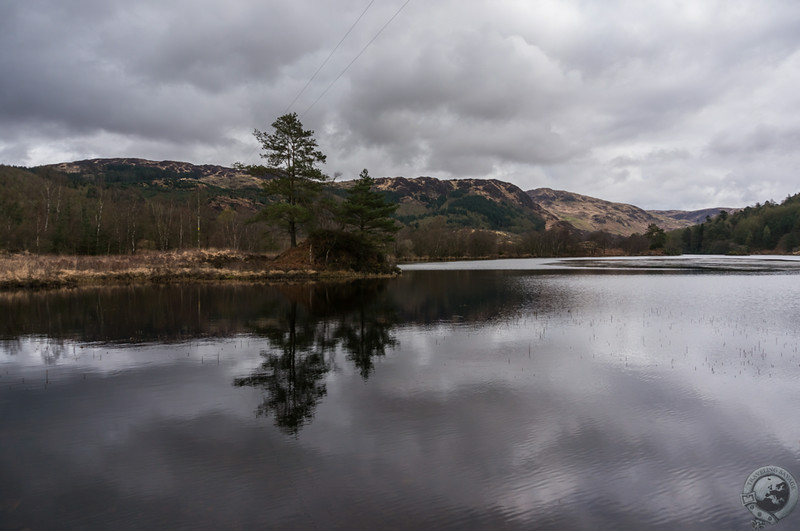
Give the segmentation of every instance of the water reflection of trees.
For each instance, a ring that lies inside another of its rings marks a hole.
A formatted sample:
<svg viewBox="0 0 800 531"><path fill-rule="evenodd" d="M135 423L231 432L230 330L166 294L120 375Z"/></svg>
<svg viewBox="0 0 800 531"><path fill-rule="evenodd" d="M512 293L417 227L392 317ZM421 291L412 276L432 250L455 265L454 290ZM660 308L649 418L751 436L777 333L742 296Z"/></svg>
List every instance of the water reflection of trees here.
<svg viewBox="0 0 800 531"><path fill-rule="evenodd" d="M39 336L85 342L171 342L213 337L227 337L249 332L262 321L272 319L270 308L281 309L281 301L292 299L319 318L338 319L339 335L337 341L349 341L351 352L367 351L379 356L380 349L369 346L371 333L377 334L389 313L393 320L407 323L428 324L446 321L477 322L494 319L525 306L542 312L563 305L565 295L544 283L526 281L535 278L526 272L467 271L415 271L385 283L360 283L310 288L280 288L262 285L139 285L41 292L0 292L0 338L12 340L20 336ZM359 304L366 308L364 316L358 314ZM353 361L365 359L361 354L353 354ZM366 322L363 331L360 323L362 319Z"/></svg>
<svg viewBox="0 0 800 531"><path fill-rule="evenodd" d="M336 331L336 337L342 341L342 345L348 351L348 359L354 363L363 378L367 379L374 368L373 358L385 355L387 347L391 348L395 347L397 343L391 331L394 321L390 318L394 314L368 313L366 309L366 305L362 304L357 311L342 319Z"/></svg>
<svg viewBox="0 0 800 531"><path fill-rule="evenodd" d="M37 292L28 291L0 293L0 334L0 338L11 339L21 336L40 336L85 342L122 342L126 343L183 341L207 337L227 337L247 331L242 325L255 316L262 306L263 299L277 297L274 288L264 286L187 284L183 285L138 285Z"/></svg>
<svg viewBox="0 0 800 531"><path fill-rule="evenodd" d="M261 353L264 361L251 375L234 379L234 386L260 388L264 393L263 401L257 408L258 416L272 416L277 426L288 434L296 434L313 416L316 406L326 393L325 377L330 370L339 346L358 369L362 377L366 379L374 369L373 357L385 355L387 348L395 347L396 341L391 332L395 322L395 313L386 298L380 296L386 287L385 281L360 281L348 284L289 286L281 290L285 298L276 306L265 308L263 317L253 325L253 331L268 338L272 348Z"/></svg>
<svg viewBox="0 0 800 531"><path fill-rule="evenodd" d="M311 418L317 403L326 393L324 378L329 369L325 345L317 341L319 334L316 324L307 311L302 311L298 316L298 303L292 300L281 316L269 320L270 324L257 331L269 339L275 350L262 352L264 360L257 371L249 376L235 379L233 384L240 387L249 386L260 388L265 392L262 404L258 407L257 414L263 416L274 415L276 424L289 433L296 433L306 420Z"/></svg>

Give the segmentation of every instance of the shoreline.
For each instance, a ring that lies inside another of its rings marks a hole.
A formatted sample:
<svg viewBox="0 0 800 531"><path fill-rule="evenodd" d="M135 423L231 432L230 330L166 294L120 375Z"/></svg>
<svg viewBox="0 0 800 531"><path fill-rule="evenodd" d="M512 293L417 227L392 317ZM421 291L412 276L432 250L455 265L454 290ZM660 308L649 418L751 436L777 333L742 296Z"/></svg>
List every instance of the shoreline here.
<svg viewBox="0 0 800 531"><path fill-rule="evenodd" d="M208 283L255 283L263 284L313 282L331 282L363 279L396 278L400 273L374 273L337 269L333 267L317 267L306 260L299 261L296 254L308 255L304 252L295 254L293 259L287 259L289 252L276 257L264 254L212 249L156 252L148 251L133 255L43 255L24 253L0 253L0 291L67 289L82 287L149 284ZM427 262L479 261L530 257L499 257L419 259L399 261L398 266ZM572 256L568 258L620 258L626 255L603 255ZM656 257L660 254L652 253L644 256ZM756 253L749 256L760 256Z"/></svg>
<svg viewBox="0 0 800 531"><path fill-rule="evenodd" d="M101 256L69 255L0 254L0 291L31 290L41 290L101 286L140 284L219 283L235 282L244 283L263 283L341 281L371 278L394 278L397 274L359 272L326 268L316 268L311 264L289 263L278 257L224 250L194 250L190 251L146 252L135 255L105 255Z"/></svg>

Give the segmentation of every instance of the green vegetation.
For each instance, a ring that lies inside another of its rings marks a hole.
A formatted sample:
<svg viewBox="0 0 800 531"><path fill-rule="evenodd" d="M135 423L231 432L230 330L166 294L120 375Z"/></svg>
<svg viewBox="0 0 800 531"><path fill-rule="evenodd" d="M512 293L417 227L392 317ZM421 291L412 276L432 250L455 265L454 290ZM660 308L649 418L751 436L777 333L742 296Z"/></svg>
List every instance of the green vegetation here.
<svg viewBox="0 0 800 531"><path fill-rule="evenodd" d="M780 205L770 201L746 208L733 214L724 211L713 218L707 218L705 222L682 230L669 232L668 243L681 252L707 254L742 254L767 252L786 253L795 253L800 251L800 194L787 197Z"/></svg>
<svg viewBox="0 0 800 531"><path fill-rule="evenodd" d="M402 206L395 217L398 221L415 229L425 226L437 219L446 219L446 224L456 231L463 228L519 234L532 230L544 230L545 222L534 213L500 199L490 199L466 188L459 188L447 194L432 198L424 194L417 197L417 204ZM398 203L399 199L394 199L395 192L388 196Z"/></svg>
<svg viewBox="0 0 800 531"><path fill-rule="evenodd" d="M345 227L349 227L357 242L356 256L357 260L357 269L362 269L367 261L372 257L381 256L386 245L394 241L394 235L399 229L391 217L397 209L398 205L387 202L381 192L374 190L374 181L365 168L361 173L359 178L349 190L346 198L338 209L338 219Z"/></svg>
<svg viewBox="0 0 800 531"><path fill-rule="evenodd" d="M447 210L449 214L457 216L463 216L467 221L464 226L469 226L469 214L473 213L483 217L487 220L490 226L498 230L509 229L512 225L512 214L508 208L501 205L482 196L472 195L460 197L451 202Z"/></svg>
<svg viewBox="0 0 800 531"><path fill-rule="evenodd" d="M65 174L46 167L29 169L0 166L0 249L11 252L24 252L83 255L116 254L133 254L143 250L177 250L195 248L226 248L251 252L268 251L274 239L263 222L247 223L263 205L257 189L227 190L185 179L185 175L151 168L140 171L134 166L118 165L110 172L92 170L85 173Z"/></svg>
<svg viewBox="0 0 800 531"><path fill-rule="evenodd" d="M649 241L649 248L652 250L659 249L663 249L666 243L667 237L665 231L656 224L650 224L647 229L644 235Z"/></svg>
<svg viewBox="0 0 800 531"><path fill-rule="evenodd" d="M138 166L130 164L118 163L107 165L102 180L107 184L118 184L126 186L137 185L159 181L167 183L174 187L181 187L181 177L186 177L195 179L200 176L198 172L179 175L164 169ZM192 186L190 182L184 181L184 186Z"/></svg>
<svg viewBox="0 0 800 531"><path fill-rule="evenodd" d="M272 200L262 212L265 219L283 225L289 235L291 247L297 247L297 233L299 226L309 224L314 218L312 207L321 189L321 185L327 178L316 165L325 163L327 157L318 149L313 130L305 130L296 113L290 113L279 117L272 125L274 132L269 134L255 129L254 136L258 139L266 153L260 155L269 162L268 171L276 175L274 179L267 181L264 185L265 192Z"/></svg>

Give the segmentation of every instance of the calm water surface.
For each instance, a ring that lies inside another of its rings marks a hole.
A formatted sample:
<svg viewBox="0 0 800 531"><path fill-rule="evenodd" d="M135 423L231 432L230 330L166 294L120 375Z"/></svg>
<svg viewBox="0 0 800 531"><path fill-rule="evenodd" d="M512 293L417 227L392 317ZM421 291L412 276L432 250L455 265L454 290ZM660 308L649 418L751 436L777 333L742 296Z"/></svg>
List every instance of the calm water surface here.
<svg viewBox="0 0 800 531"><path fill-rule="evenodd" d="M741 505L742 484L752 471L764 465L780 465L800 479L800 260L776 259L682 258L675 259L470 262L408 266L399 280L330 285L129 287L0 295L0 529L253 529L408 529L750 529L750 515ZM800 527L800 508L775 529Z"/></svg>

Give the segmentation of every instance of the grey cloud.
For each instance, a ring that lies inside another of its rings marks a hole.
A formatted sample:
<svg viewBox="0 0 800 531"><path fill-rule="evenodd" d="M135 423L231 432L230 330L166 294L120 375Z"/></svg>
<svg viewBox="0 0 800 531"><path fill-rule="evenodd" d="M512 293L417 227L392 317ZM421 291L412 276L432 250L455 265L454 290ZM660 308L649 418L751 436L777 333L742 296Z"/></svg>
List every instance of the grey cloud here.
<svg viewBox="0 0 800 531"><path fill-rule="evenodd" d="M632 156L628 155L616 157L609 162L610 166L615 167L623 167L635 165L639 165L645 163L664 163L672 161L680 161L689 159L691 155L686 149L656 149L642 156Z"/></svg>
<svg viewBox="0 0 800 531"><path fill-rule="evenodd" d="M87 4L73 11L40 1L37 12L20 9L11 14L18 27L3 38L3 48L16 50L0 58L0 67L5 72L0 99L0 119L7 123L62 123L77 133L100 130L185 142L213 142L220 136L220 123L232 125L243 118L242 112L230 117L229 109L236 106L243 82L270 85L280 81L278 71L319 47L324 27L321 20L306 22L312 39L293 39L292 33L307 14L295 4L277 2L248 10L211 2L166 7L161 2L108 3L103 10Z"/></svg>
<svg viewBox="0 0 800 531"><path fill-rule="evenodd" d="M547 113L557 104L564 105L563 93L569 82L559 65L535 46L529 45L517 36L491 34L483 36L474 31L457 31L444 37L432 38L433 42L421 45L419 50L412 54L388 52L388 56L378 57L353 77L352 104L374 112L399 108L423 111L443 111L468 119L480 119L494 122L505 121L522 116L539 116ZM380 72L389 61L393 65L389 72Z"/></svg>
<svg viewBox="0 0 800 531"><path fill-rule="evenodd" d="M759 124L743 130L724 131L717 134L710 142L708 148L714 154L724 156L729 155L746 157L756 155L760 156L767 155L788 154L794 152L800 142L800 127L777 127L763 124Z"/></svg>
<svg viewBox="0 0 800 531"><path fill-rule="evenodd" d="M396 152L399 144L403 156L419 155L428 161L430 170L457 176L477 176L490 172L497 162L544 164L565 159L578 150L573 144L552 131L546 119L566 104L565 89L572 81L554 60L516 36L492 34L482 38L476 31L456 31L445 38L433 37L429 43L410 55L392 49L374 58L354 76L353 87L344 104L343 118L349 125L354 139ZM392 63L392 68L380 75L385 63Z"/></svg>
<svg viewBox="0 0 800 531"><path fill-rule="evenodd" d="M460 157L479 158L496 163L516 163L539 164L556 163L567 159L574 155L578 149L571 146L567 140L561 137L545 126L536 127L529 124L515 123L492 127L489 123L483 127L469 128L461 132L455 125L451 135L439 135L439 143L430 162L435 169L438 165L443 170L448 170L448 161L457 161ZM469 171L465 168L462 172Z"/></svg>
<svg viewBox="0 0 800 531"><path fill-rule="evenodd" d="M104 35L129 75L140 78L155 86L190 84L201 90L218 93L245 82L270 83L278 79L281 69L326 46L326 33L332 33L330 28L323 24L324 18L309 18L302 3L270 2L263 4L253 4L242 9L226 4L204 1L187 4L184 9L165 10L163 3L145 4L133 4L125 15L124 31L118 32L112 23L106 26ZM303 39L297 39L297 27L304 27Z"/></svg>

